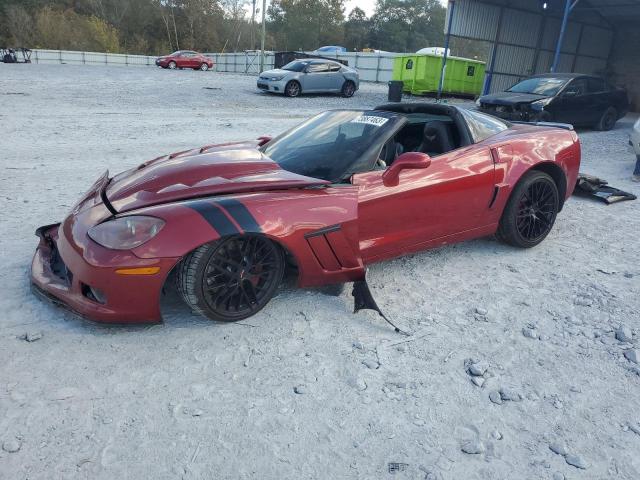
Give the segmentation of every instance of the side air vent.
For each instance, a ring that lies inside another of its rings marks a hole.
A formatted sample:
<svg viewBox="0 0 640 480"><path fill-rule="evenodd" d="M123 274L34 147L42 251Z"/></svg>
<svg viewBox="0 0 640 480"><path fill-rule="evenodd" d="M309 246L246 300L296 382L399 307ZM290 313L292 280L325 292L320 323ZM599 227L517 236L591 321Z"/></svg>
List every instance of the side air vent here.
<svg viewBox="0 0 640 480"><path fill-rule="evenodd" d="M316 258L323 269L330 271L336 271L347 268L353 268L358 266L355 256L342 230L341 225L333 225L313 232L307 233L305 237Z"/></svg>

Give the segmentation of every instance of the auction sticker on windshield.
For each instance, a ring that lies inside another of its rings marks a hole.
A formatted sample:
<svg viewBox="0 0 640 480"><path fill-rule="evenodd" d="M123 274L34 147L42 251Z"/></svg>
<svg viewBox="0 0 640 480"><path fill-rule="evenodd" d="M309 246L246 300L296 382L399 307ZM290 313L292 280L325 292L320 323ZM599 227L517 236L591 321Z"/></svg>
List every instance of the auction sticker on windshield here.
<svg viewBox="0 0 640 480"><path fill-rule="evenodd" d="M381 117L369 115L361 115L350 121L353 123L358 123L371 125L376 126L381 126L385 124L388 120L388 118Z"/></svg>

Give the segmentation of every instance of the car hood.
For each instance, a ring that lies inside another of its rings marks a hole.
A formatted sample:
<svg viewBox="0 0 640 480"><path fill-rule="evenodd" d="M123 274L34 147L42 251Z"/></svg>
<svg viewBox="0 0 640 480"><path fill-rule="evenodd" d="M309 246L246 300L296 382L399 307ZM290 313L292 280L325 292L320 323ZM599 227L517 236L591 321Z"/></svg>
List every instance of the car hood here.
<svg viewBox="0 0 640 480"><path fill-rule="evenodd" d="M500 92L493 94L487 95L480 97L480 102L483 103L497 105L512 105L524 103L531 103L535 101L544 99L550 97L542 95L511 92Z"/></svg>
<svg viewBox="0 0 640 480"><path fill-rule="evenodd" d="M257 149L255 142L211 146L156 158L118 175L111 180L104 192L106 199L112 208L118 213L158 204L194 198L234 193L286 189L322 185L330 183L324 180L303 176L284 170L280 166Z"/></svg>
<svg viewBox="0 0 640 480"><path fill-rule="evenodd" d="M279 69L273 69L271 70L265 71L260 74L261 77L284 75L294 73L296 73L289 70Z"/></svg>

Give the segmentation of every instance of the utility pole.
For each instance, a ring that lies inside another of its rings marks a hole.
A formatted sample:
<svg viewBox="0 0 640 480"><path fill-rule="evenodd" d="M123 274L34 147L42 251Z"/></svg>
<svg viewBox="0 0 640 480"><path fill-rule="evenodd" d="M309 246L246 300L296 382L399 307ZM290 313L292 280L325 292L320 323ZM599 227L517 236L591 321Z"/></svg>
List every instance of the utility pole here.
<svg viewBox="0 0 640 480"><path fill-rule="evenodd" d="M251 37L250 41L251 45L251 49L254 50L256 49L255 40L256 35L255 34L255 22L256 4L256 0L252 0L252 6L251 27Z"/></svg>
<svg viewBox="0 0 640 480"><path fill-rule="evenodd" d="M260 73L264 72L264 60L265 60L264 56L266 29L266 22L265 18L266 6L266 0L263 0L262 3L262 13L261 11L262 19L261 45L260 68Z"/></svg>

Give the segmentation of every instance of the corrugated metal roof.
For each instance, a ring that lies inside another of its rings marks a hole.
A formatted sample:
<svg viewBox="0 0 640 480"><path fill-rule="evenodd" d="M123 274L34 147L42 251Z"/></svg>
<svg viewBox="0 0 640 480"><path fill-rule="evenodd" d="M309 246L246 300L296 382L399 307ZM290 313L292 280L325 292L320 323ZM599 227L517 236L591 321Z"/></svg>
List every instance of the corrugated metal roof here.
<svg viewBox="0 0 640 480"><path fill-rule="evenodd" d="M622 21L628 22L635 21L640 21L640 0L581 0L573 11L578 12L585 12L591 10L596 12L606 19L613 22Z"/></svg>

